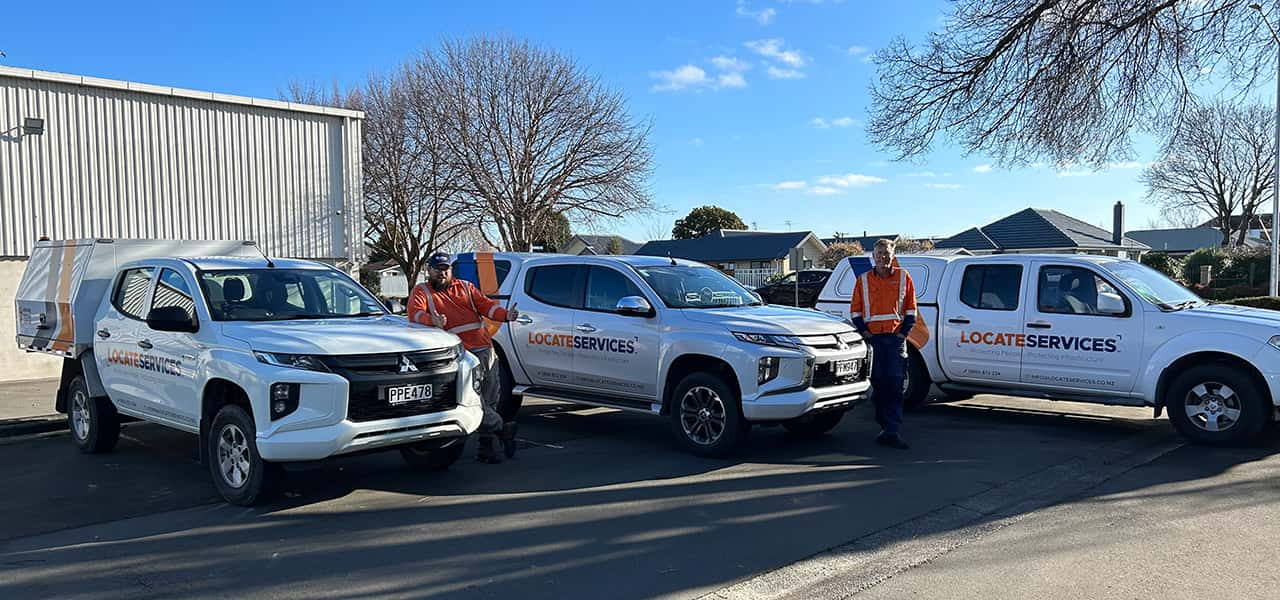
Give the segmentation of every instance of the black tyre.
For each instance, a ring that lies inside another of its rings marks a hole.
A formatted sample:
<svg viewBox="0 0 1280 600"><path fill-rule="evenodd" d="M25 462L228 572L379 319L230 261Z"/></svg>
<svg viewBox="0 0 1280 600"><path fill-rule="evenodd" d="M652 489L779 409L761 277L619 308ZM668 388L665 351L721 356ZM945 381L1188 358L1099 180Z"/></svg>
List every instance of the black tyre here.
<svg viewBox="0 0 1280 600"><path fill-rule="evenodd" d="M821 413L806 415L782 423L783 427L790 433L800 437L809 438L819 437L834 429L839 423L844 415L844 411L833 411Z"/></svg>
<svg viewBox="0 0 1280 600"><path fill-rule="evenodd" d="M677 385L671 398L670 416L673 433L687 450L700 456L723 457L734 451L749 431L751 425L742 417L739 395L720 377L710 373L699 372L688 375Z"/></svg>
<svg viewBox="0 0 1280 600"><path fill-rule="evenodd" d="M463 455L466 439L461 437L442 447L437 443L423 443L400 447L400 453L405 462L415 470L428 471L436 471L445 470L456 462Z"/></svg>
<svg viewBox="0 0 1280 600"><path fill-rule="evenodd" d="M1164 401L1171 423L1183 436L1196 443L1210 445L1224 445L1243 444L1253 441L1266 429L1273 410L1268 397L1250 375L1238 367L1222 364L1205 364L1193 367L1176 376L1168 388Z"/></svg>
<svg viewBox="0 0 1280 600"><path fill-rule="evenodd" d="M82 453L109 453L117 445L120 429L120 418L114 406L107 397L91 397L83 375L77 375L70 383L67 390L67 410L68 426L73 440Z"/></svg>
<svg viewBox="0 0 1280 600"><path fill-rule="evenodd" d="M243 506L251 506L268 498L275 482L280 475L277 468L262 459L256 446L256 430L253 420L245 410L237 405L226 405L219 410L210 426L206 443L206 455L215 487L228 503Z"/></svg>
<svg viewBox="0 0 1280 600"><path fill-rule="evenodd" d="M913 411L925 406L928 402L932 383L922 358L913 346L908 349L904 379L903 407L907 411Z"/></svg>
<svg viewBox="0 0 1280 600"><path fill-rule="evenodd" d="M497 411L504 421L514 421L522 407L523 397L519 395L513 394L514 380L507 361L502 353L497 353L495 367L491 370L492 375L500 378L498 407Z"/></svg>

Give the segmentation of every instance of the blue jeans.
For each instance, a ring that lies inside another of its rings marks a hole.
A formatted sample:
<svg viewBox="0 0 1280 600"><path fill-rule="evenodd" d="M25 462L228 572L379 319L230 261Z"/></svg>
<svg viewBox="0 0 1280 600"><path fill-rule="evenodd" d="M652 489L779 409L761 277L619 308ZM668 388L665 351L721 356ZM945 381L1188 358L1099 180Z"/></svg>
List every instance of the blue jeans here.
<svg viewBox="0 0 1280 600"><path fill-rule="evenodd" d="M907 342L896 334L881 334L871 336L870 344L874 353L871 374L872 396L876 411L876 421L886 435L899 435L903 418L903 389L906 361L904 356Z"/></svg>

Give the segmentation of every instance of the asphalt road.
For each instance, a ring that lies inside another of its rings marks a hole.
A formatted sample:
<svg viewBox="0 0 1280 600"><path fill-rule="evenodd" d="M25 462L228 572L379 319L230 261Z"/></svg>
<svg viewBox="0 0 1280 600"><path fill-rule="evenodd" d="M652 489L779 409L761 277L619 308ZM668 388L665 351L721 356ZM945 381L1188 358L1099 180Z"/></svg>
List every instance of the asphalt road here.
<svg viewBox="0 0 1280 600"><path fill-rule="evenodd" d="M859 407L832 434L817 440L796 440L779 428L756 429L743 455L731 460L702 459L678 452L661 419L549 403L525 408L520 436L528 442L517 459L496 467L463 462L447 472L423 475L406 470L395 453L342 459L287 474L284 496L268 506L246 510L219 503L204 469L194 462L195 439L148 425L130 425L115 454L81 456L64 435L0 445L0 480L8 484L0 500L0 598L48 597L413 597L486 598L847 596L855 591L889 597L959 597L928 576L956 557L983 549L998 535L1015 535L1050 511L1133 495L1171 485L1192 495L1216 478L1232 477L1241 464L1270 464L1278 445L1230 451L1183 448L1164 420L1152 420L1149 411L983 397L907 416L912 449L905 452L875 446L868 407ZM1255 510L1265 509L1275 490L1254 486ZM1127 532L1134 552L1144 548L1144 527ZM1019 552L1015 558L1052 560L1053 553ZM1085 519L1077 544L1087 544L1092 520ZM998 570L969 568L975 581ZM1273 502L1270 538L1278 539ZM1011 597L997 589L979 597Z"/></svg>

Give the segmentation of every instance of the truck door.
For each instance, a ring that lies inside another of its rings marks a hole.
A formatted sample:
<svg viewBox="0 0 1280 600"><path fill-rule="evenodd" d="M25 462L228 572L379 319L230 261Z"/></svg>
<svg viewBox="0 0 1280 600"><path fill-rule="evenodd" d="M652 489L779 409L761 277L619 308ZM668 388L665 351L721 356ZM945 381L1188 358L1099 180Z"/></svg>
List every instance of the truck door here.
<svg viewBox="0 0 1280 600"><path fill-rule="evenodd" d="M200 395L197 383L199 348L194 334L185 332L168 332L154 330L142 323L142 341L152 346L147 352L151 358L149 368L142 370L141 375L153 413L167 422L182 427L199 429ZM195 322L196 314L192 292L195 286L180 273L170 268L161 268L153 296L151 310L167 307L181 307Z"/></svg>
<svg viewBox="0 0 1280 600"><path fill-rule="evenodd" d="M660 345L660 326L656 312L650 316L620 314L617 310L619 300L626 297L642 297L653 307L659 299L643 292L640 284L623 272L608 266L592 265L589 269L583 310L578 311L578 321L574 328L580 341L575 346L575 368L578 385L598 393L613 396L629 396L650 401L656 396Z"/></svg>
<svg viewBox="0 0 1280 600"><path fill-rule="evenodd" d="M1099 270L1083 265L1066 265L1037 260L1032 266L1035 272L1034 301L1027 305L1026 342L1023 352L1022 379L1024 383L1090 392L1128 393L1133 389L1142 356L1143 336L1142 314L1122 291Z"/></svg>
<svg viewBox="0 0 1280 600"><path fill-rule="evenodd" d="M943 299L939 325L941 331L939 352L943 369L951 380L987 384L1019 384L1024 334L1022 293L1026 276L1022 264L984 262L965 265L958 285L953 284L938 294Z"/></svg>
<svg viewBox="0 0 1280 600"><path fill-rule="evenodd" d="M521 366L534 385L547 385L560 386L573 385L576 352L574 346L578 310L581 306L587 271L586 265L542 265L529 269L523 279L524 289L516 292L514 302L521 313L520 318L506 325L510 328L514 350Z"/></svg>
<svg viewBox="0 0 1280 600"><path fill-rule="evenodd" d="M152 416L141 375L143 349L138 344L143 339L140 334L145 325L142 320L149 309L151 286L155 271L152 266L125 270L117 277L109 299L99 311L94 340L94 356L103 385L112 401L127 412L148 416Z"/></svg>

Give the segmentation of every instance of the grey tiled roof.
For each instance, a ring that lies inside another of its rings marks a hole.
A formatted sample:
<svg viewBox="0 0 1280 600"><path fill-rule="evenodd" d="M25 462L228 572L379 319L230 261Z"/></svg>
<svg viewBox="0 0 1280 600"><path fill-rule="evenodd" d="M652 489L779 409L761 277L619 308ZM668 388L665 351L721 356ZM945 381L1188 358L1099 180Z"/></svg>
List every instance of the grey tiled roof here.
<svg viewBox="0 0 1280 600"><path fill-rule="evenodd" d="M1129 231L1126 235L1158 251L1189 252L1202 248L1217 247L1222 246L1223 236L1219 230L1206 227L1189 228L1144 230Z"/></svg>
<svg viewBox="0 0 1280 600"><path fill-rule="evenodd" d="M634 254L643 245L641 244L619 236L605 235L594 235L578 234L572 237L580 240L586 245L594 250L598 254L607 254L610 240L615 237L619 238L621 246L621 254L628 255Z"/></svg>
<svg viewBox="0 0 1280 600"><path fill-rule="evenodd" d="M1148 249L1147 245L1125 236L1120 245L1113 244L1111 232L1054 210L1028 208L979 228L973 228L939 242L934 247L943 248L966 248L972 251L987 250L1024 250L1069 248L1090 249Z"/></svg>
<svg viewBox="0 0 1280 600"><path fill-rule="evenodd" d="M646 243L636 251L635 255L668 256L704 262L722 260L769 260L785 258L791 250L803 242L812 232L787 232L783 233L744 231L717 231L700 238L685 240L657 240Z"/></svg>

